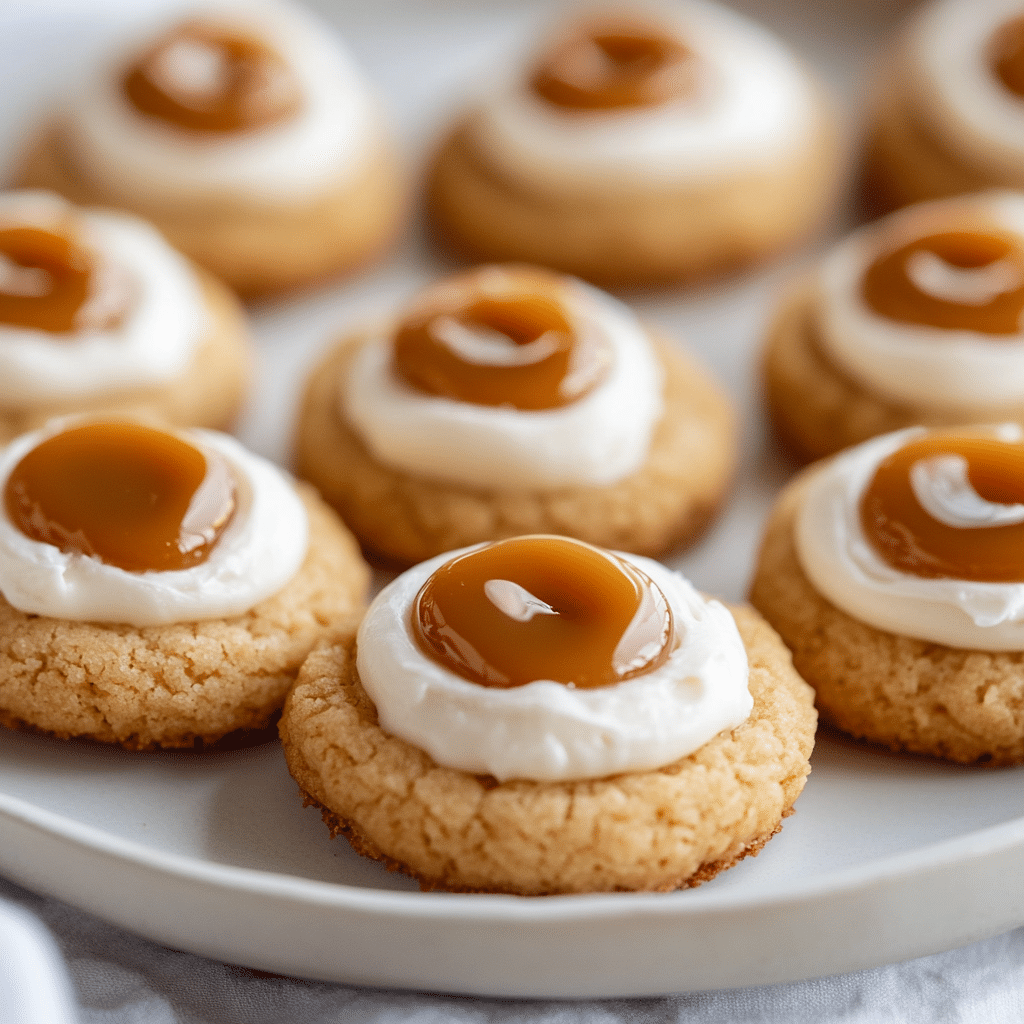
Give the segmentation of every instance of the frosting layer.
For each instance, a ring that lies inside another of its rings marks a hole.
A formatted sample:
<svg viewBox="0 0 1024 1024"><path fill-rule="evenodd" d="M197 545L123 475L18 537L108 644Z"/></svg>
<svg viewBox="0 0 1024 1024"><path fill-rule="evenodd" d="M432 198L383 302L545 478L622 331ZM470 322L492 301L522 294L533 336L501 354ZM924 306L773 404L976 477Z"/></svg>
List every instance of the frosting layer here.
<svg viewBox="0 0 1024 1024"><path fill-rule="evenodd" d="M809 482L796 522L795 541L802 568L816 589L837 607L867 624L886 631L959 648L998 651L1024 650L1024 584L978 582L946 578L928 579L898 571L884 562L863 533L859 510L861 498L881 461L911 440L927 434L923 428L912 428L872 439L837 456L818 470ZM951 499L942 499L941 488L950 483L948 473L927 474L924 467L914 485L932 490L933 503L950 505ZM1024 434L1018 425L1005 425L992 429L999 439L1018 441ZM959 514L975 520L975 528L982 528L977 511L959 502Z"/></svg>
<svg viewBox="0 0 1024 1024"><path fill-rule="evenodd" d="M896 322L874 312L863 298L861 285L865 273L876 257L936 231L986 226L1018 238L1024 247L1024 193L992 192L913 206L853 233L830 252L823 262L817 277L815 299L819 342L829 357L848 375L873 392L895 402L976 415L1024 402L1024 323L1012 335L995 335L978 331L953 330ZM1021 282L1008 279L997 286L1016 287Z"/></svg>
<svg viewBox="0 0 1024 1024"><path fill-rule="evenodd" d="M255 202L307 201L309 193L335 186L358 173L379 135L375 107L353 62L333 33L302 9L283 0L259 0L251 5L232 0L212 0L190 6L188 16L266 39L295 75L302 98L295 116L264 129L213 138L187 132L139 113L124 95L121 84L129 59L111 59L81 86L65 111L66 135L76 161L86 175L138 197L175 202L242 194ZM131 43L133 53L147 48L149 38Z"/></svg>
<svg viewBox="0 0 1024 1024"><path fill-rule="evenodd" d="M443 668L420 650L409 630L411 612L418 590L435 570L461 551L438 556L407 571L377 596L360 627L357 640L357 666L362 684L377 707L381 727L426 751L440 764L469 772L490 774L501 781L512 778L552 781L603 777L622 772L652 770L693 752L722 730L742 724L752 709L746 652L730 612L718 602L705 600L685 579L654 560L617 553L652 579L667 599L679 642L663 665L645 676L597 689L571 689L557 682L539 680L511 689L493 689L474 684Z"/></svg>
<svg viewBox="0 0 1024 1024"><path fill-rule="evenodd" d="M290 480L276 466L253 454L228 435L210 431L174 432L200 447L214 451L225 459L235 476L237 505L233 518L204 563L186 570L134 573L30 539L11 522L0 504L0 593L12 606L27 613L63 619L149 626L235 616L282 589L300 568L307 549L308 523L305 510ZM41 430L23 435L0 451L0 491L21 458L43 440L81 419L53 421Z"/></svg>
<svg viewBox="0 0 1024 1024"><path fill-rule="evenodd" d="M567 315L579 335L594 333L607 341L612 363L604 379L581 399L556 409L523 411L497 406L485 406L422 394L400 380L391 367L391 340L395 325L380 328L362 347L339 391L340 410L379 462L411 473L467 486L531 488L613 483L639 468L646 456L652 433L662 411L662 370L644 329L630 309L606 294L573 279L566 279Z"/></svg>
<svg viewBox="0 0 1024 1024"><path fill-rule="evenodd" d="M24 191L0 195L0 226L29 225L45 227L70 217L79 226L81 244L96 253L99 265L107 264L128 284L127 313L115 327L82 329L67 336L0 323L0 404L12 408L88 397L120 389L141 388L165 383L183 373L209 326L201 284L188 261L168 245L159 233L143 221L126 214L104 211L75 209L52 193Z"/></svg>
<svg viewBox="0 0 1024 1024"><path fill-rule="evenodd" d="M530 86L527 71L494 87L471 116L470 127L474 143L491 162L542 189L619 182L634 189L639 185L668 185L711 179L734 171L769 166L809 143L815 124L815 101L809 80L787 48L766 29L725 8L699 0L688 0L669 9L644 10L641 16L645 23L656 22L695 54L696 85L689 95L663 104L638 109L570 111L542 100Z"/></svg>

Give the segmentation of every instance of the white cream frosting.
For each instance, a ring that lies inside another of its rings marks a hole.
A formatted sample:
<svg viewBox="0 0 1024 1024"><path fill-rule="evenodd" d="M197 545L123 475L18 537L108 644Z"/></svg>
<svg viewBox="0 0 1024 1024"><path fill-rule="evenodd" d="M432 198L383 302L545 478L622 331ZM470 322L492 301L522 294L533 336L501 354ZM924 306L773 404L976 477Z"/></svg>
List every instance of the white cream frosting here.
<svg viewBox="0 0 1024 1024"><path fill-rule="evenodd" d="M723 7L701 0L687 0L669 7L641 8L639 14L662 24L699 56L701 72L695 94L672 102L632 110L567 111L543 100L531 90L523 68L517 77L494 87L474 112L470 124L474 144L496 165L541 188L579 187L591 183L605 188L613 183L667 185L713 179L724 174L776 164L809 144L816 127L816 102L811 84L797 61L780 40L763 27Z"/></svg>
<svg viewBox="0 0 1024 1024"><path fill-rule="evenodd" d="M840 454L815 473L806 491L795 524L795 541L800 562L811 583L825 598L850 615L878 629L958 648L997 651L1024 651L1024 584L979 582L948 578L928 579L898 571L883 561L863 532L859 512L861 499L881 461L908 443L928 433L921 427L880 436ZM1020 506L993 506L958 483L958 472L954 466L936 467L931 459L913 483L915 491L929 490L926 500L945 521L968 529L985 527L1007 513L1013 522ZM992 428L1003 441L1019 441L1024 434L1017 424Z"/></svg>
<svg viewBox="0 0 1024 1024"><path fill-rule="evenodd" d="M1024 187L1024 98L1008 90L991 68L989 46L993 33L1009 20L1024 15L1024 7L1019 0L942 0L925 7L912 24L909 37L910 83L918 109L944 146L1009 185Z"/></svg>
<svg viewBox="0 0 1024 1024"><path fill-rule="evenodd" d="M577 689L542 679L511 689L486 688L463 679L424 654L411 635L409 623L416 595L431 574L459 551L440 555L407 571L376 597L360 627L357 642L357 666L361 682L376 706L382 728L426 751L437 763L471 773L490 774L502 781L513 778L553 781L583 779L657 768L690 754L723 730L745 722L752 708L746 652L731 614L721 603L701 597L684 578L655 561L634 555L618 554L649 576L665 596L674 620L678 643L666 663L649 673L605 688Z"/></svg>
<svg viewBox="0 0 1024 1024"><path fill-rule="evenodd" d="M363 344L339 390L339 410L379 462L421 476L469 486L531 488L613 483L642 466L663 407L662 369L643 326L624 304L581 282L566 278L567 316L578 333L592 333L608 342L612 362L604 379L584 397L557 409L531 411L480 405L425 394L404 383L393 370L391 339L396 325L382 326Z"/></svg>
<svg viewBox="0 0 1024 1024"><path fill-rule="evenodd" d="M333 188L360 172L380 133L375 105L352 59L333 34L311 14L285 0L258 0L252 4L233 0L197 0L180 17L194 16L264 38L280 55L297 79L302 102L295 116L264 129L212 137L182 131L136 111L120 87L127 66L151 41L138 39L96 71L69 100L65 114L66 133L76 162L87 176L138 197L175 202L243 194L256 201L279 202L299 201L318 191Z"/></svg>
<svg viewBox="0 0 1024 1024"><path fill-rule="evenodd" d="M872 311L862 296L862 281L867 270L877 258L929 233L987 226L1017 236L1024 247L1024 193L991 192L913 206L853 233L826 256L817 275L815 295L819 343L832 361L867 389L890 400L954 413L982 415L1024 402L1024 322L1014 335L996 335L895 322ZM907 268L933 294L952 300L988 301L994 290L1011 290L1021 285L1018 268L1001 261L982 272L957 270L937 258Z"/></svg>
<svg viewBox="0 0 1024 1024"><path fill-rule="evenodd" d="M9 520L4 502L0 499L0 592L11 605L24 612L63 619L147 626L237 616L281 590L301 567L308 545L308 517L294 486L279 468L250 452L228 435L202 430L172 433L224 457L234 474L236 486L236 512L204 563L186 570L133 573L105 563L96 558L62 551L53 545L31 540ZM83 419L54 420L41 430L23 435L0 451L0 494L17 463L40 442Z"/></svg>
<svg viewBox="0 0 1024 1024"><path fill-rule="evenodd" d="M0 227L33 226L47 229L70 217L80 228L79 244L96 253L101 272L105 263L127 282L126 313L121 322L110 328L86 328L70 334L57 334L0 323L0 405L15 409L48 402L72 401L120 389L141 388L163 384L182 374L210 326L202 287L191 265L148 224L129 215L107 211L75 209L51 192L21 191L0 194Z"/></svg>

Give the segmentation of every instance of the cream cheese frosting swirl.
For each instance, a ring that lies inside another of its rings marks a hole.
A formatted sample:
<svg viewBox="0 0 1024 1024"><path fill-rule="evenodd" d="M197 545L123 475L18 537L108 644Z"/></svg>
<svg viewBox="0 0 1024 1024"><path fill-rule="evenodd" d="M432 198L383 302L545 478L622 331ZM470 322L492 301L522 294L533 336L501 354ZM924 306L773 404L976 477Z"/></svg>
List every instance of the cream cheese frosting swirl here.
<svg viewBox="0 0 1024 1024"><path fill-rule="evenodd" d="M605 293L574 279L565 278L566 312L577 333L592 333L607 341L612 361L605 377L591 392L561 408L525 411L499 406L488 406L425 394L401 380L392 368L391 345L395 324L380 326L362 346L339 390L339 410L379 462L421 476L468 486L531 488L613 483L642 466L663 407L662 369L644 328L628 308Z"/></svg>
<svg viewBox="0 0 1024 1024"><path fill-rule="evenodd" d="M895 402L960 414L984 415L1024 403L1024 322L1014 334L1004 335L897 322L875 312L864 299L862 283L869 266L882 255L934 232L988 227L1014 239L1024 249L1024 193L1006 192L987 193L916 205L853 233L825 257L815 280L815 310L819 344L832 361L868 390ZM968 303L985 299L994 290L1019 288L1024 282L1010 267L994 266L988 274L963 274L935 259L931 264L907 268L918 275L922 287Z"/></svg>
<svg viewBox="0 0 1024 1024"><path fill-rule="evenodd" d="M642 9L637 15L662 27L695 54L697 86L688 95L653 106L623 109L567 111L544 100L532 90L523 74L495 86L470 116L469 127L474 144L493 163L540 189L621 185L669 186L713 179L724 174L772 165L808 144L814 130L816 104L808 78L784 45L764 28L720 6L700 0L689 0L671 8Z"/></svg>
<svg viewBox="0 0 1024 1024"><path fill-rule="evenodd" d="M410 618L417 593L434 571L469 548L440 555L407 571L376 597L360 627L357 640L357 667L362 684L376 706L382 728L426 751L440 764L469 772L491 774L500 781L513 778L553 781L596 778L623 772L652 770L693 752L721 731L743 723L752 709L746 652L731 614L718 602L704 599L684 578L654 560L616 552L647 575L663 593L673 617L678 642L665 663L645 675L596 689L575 689L544 679L506 690L482 687L455 674L425 655L410 634Z"/></svg>
<svg viewBox="0 0 1024 1024"><path fill-rule="evenodd" d="M882 460L928 431L917 427L872 439L835 457L814 473L805 492L795 525L795 540L800 563L809 580L822 595L845 612L877 629L964 649L999 651L1024 651L1024 584L986 582L948 578L925 578L897 570L884 561L864 534L859 510L862 497ZM1020 506L993 506L965 487L960 467L951 460L940 466L935 459L916 464L910 478L916 496L924 508L934 510L939 521L964 529L979 529L1024 520ZM1019 442L1024 434L1019 426L1010 424L991 429L999 440Z"/></svg>
<svg viewBox="0 0 1024 1024"><path fill-rule="evenodd" d="M1024 99L1005 87L993 70L991 48L994 34L1008 22L1024 14L1020 0L941 0L926 7L911 25L908 51L912 74L908 78L915 106L943 146L1009 185L1024 187Z"/></svg>
<svg viewBox="0 0 1024 1024"><path fill-rule="evenodd" d="M296 78L301 101L293 117L259 130L206 137L186 132L140 113L128 101L121 86L126 64L124 50L83 82L63 114L66 136L75 160L85 175L155 202L243 196L257 202L296 202L354 176L361 169L379 133L376 108L351 58L331 32L308 13L284 0L262 0L248 5L231 0L192 4L184 14L267 40ZM129 48L133 53L144 49L149 40L136 40Z"/></svg>
<svg viewBox="0 0 1024 1024"><path fill-rule="evenodd" d="M158 572L130 572L83 554L65 552L53 545L31 539L10 520L4 503L0 501L0 592L10 605L24 612L61 619L151 626L239 615L282 589L301 567L308 543L308 518L292 483L279 468L250 452L232 437L212 431L197 430L189 432L169 431L202 449L209 449L224 458L233 473L236 491L235 514L205 561L188 569ZM16 439L0 451L0 492L20 460L40 443L71 425L88 421L67 417Z"/></svg>

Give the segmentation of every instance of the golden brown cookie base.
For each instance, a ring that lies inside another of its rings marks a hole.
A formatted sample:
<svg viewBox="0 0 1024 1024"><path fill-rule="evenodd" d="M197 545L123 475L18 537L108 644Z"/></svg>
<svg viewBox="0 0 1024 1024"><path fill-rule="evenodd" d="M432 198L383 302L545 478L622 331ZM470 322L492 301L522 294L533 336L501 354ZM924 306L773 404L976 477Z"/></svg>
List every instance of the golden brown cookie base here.
<svg viewBox="0 0 1024 1024"><path fill-rule="evenodd" d="M484 157L473 143L468 118L443 142L429 172L428 208L437 233L454 249L470 259L533 262L578 275L608 287L699 281L754 263L798 242L821 221L834 198L839 160L836 134L823 107L817 136L806 149L773 167L735 173L704 183L648 188L611 185L543 190L521 181Z"/></svg>
<svg viewBox="0 0 1024 1024"><path fill-rule="evenodd" d="M349 338L331 351L311 375L301 408L296 439L296 472L316 485L368 549L398 564L413 564L433 555L474 543L530 533L559 533L611 548L652 555L692 542L711 520L725 496L735 467L735 421L730 405L710 376L670 341L655 339L665 374L665 412L655 431L646 463L632 475L612 485L568 487L538 491L470 488L415 476L379 463L338 412L340 384L362 338Z"/></svg>
<svg viewBox="0 0 1024 1024"><path fill-rule="evenodd" d="M900 50L891 61L886 75L877 88L867 135L863 170L863 185L866 204L872 214L878 215L917 202L1000 187L1024 188L1024 173L1018 181L1005 180L986 169L974 165L942 142L916 108L913 83L909 76L907 55Z"/></svg>
<svg viewBox="0 0 1024 1024"><path fill-rule="evenodd" d="M815 470L811 467L783 492L768 524L751 588L751 600L791 648L796 669L815 689L821 718L847 733L895 749L930 755L958 762L1003 765L1024 762L1024 653L986 652L958 649L884 632L851 617L824 598L807 579L798 558L793 535L795 517L808 480Z"/></svg>
<svg viewBox="0 0 1024 1024"><path fill-rule="evenodd" d="M80 169L58 126L44 134L28 152L14 180L18 186L53 189L79 205L106 206L128 210L154 223L173 245L248 299L310 286L349 273L380 256L394 238L405 210L405 189L397 165L397 156L380 141L357 176L321 190L308 201L291 205L261 203L236 194L179 203L159 202L124 192L117 183L92 180Z"/></svg>
<svg viewBox="0 0 1024 1024"><path fill-rule="evenodd" d="M805 784L816 719L809 689L792 669L788 653L773 631L748 607L733 609L748 652L754 709L746 723L718 735L692 754L658 770L573 782L498 781L439 766L423 751L383 731L354 669L354 642L325 643L309 657L287 701L280 728L289 768L307 799L324 809L331 832L348 834L357 850L419 879L427 887L457 891L502 892L526 895L606 891L662 891L696 884L757 850L775 833Z"/></svg>
<svg viewBox="0 0 1024 1024"><path fill-rule="evenodd" d="M175 426L229 430L234 422L245 398L251 373L252 356L248 324L237 299L222 283L204 271L199 271L210 324L206 334L182 374L161 386L109 392L74 401L36 405L18 409L0 406L0 445L20 434L38 427L54 416L84 413L106 413L166 421Z"/></svg>
<svg viewBox="0 0 1024 1024"><path fill-rule="evenodd" d="M937 408L894 403L870 392L839 369L822 351L813 309L813 284L807 283L794 290L783 303L769 331L762 364L768 409L773 427L785 446L798 461L809 462L881 434L912 426L947 427L983 422L1024 421L1024 407L984 408L954 412Z"/></svg>
<svg viewBox="0 0 1024 1024"><path fill-rule="evenodd" d="M47 733L61 738L82 737L135 749L205 746L234 731L262 729L281 707L287 690L312 646L345 623L353 631L364 604L368 573L353 539L309 487L300 491L310 516L310 550L297 575L279 592L236 618L147 627L67 621L19 612L0 597L0 724Z"/></svg>

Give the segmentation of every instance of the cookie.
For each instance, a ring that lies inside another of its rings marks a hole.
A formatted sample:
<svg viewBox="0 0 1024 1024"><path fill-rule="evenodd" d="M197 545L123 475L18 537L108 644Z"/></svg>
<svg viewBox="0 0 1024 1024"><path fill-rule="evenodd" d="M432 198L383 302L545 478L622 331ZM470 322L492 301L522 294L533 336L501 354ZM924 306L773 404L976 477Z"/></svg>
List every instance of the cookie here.
<svg viewBox="0 0 1024 1024"><path fill-rule="evenodd" d="M854 233L833 249L813 275L793 286L780 304L768 332L761 364L768 410L775 432L798 461L812 461L883 433L915 425L940 426L1024 420L1024 358L1020 357L1018 315L1024 304L1024 292L1011 266L1024 266L1024 202L1018 193L990 192L911 207Z"/></svg>
<svg viewBox="0 0 1024 1024"><path fill-rule="evenodd" d="M176 246L247 298L305 286L348 272L381 254L395 236L404 205L403 177L381 115L353 63L334 36L309 13L281 1L246 10L225 8L188 17L152 36L125 44L123 52L96 72L72 102L43 128L20 163L17 180L22 184L53 189L80 203L125 208L153 221Z"/></svg>
<svg viewBox="0 0 1024 1024"><path fill-rule="evenodd" d="M711 4L684 4L659 14L618 11L578 19L555 31L532 66L515 71L510 81L490 88L475 108L461 118L440 145L429 172L428 210L441 238L471 259L540 263L612 287L705 279L763 259L803 238L821 221L831 202L839 159L831 113L807 75L776 39L756 25Z"/></svg>
<svg viewBox="0 0 1024 1024"><path fill-rule="evenodd" d="M468 424L464 403L446 405L456 426L431 442L443 464L427 465L427 454L417 448L408 465L391 465L373 450L342 407L344 388L352 385L354 366L367 346L380 344L380 334L351 336L330 351L310 376L299 414L295 455L298 475L313 482L370 551L406 565L456 547L526 532L564 533L598 544L652 555L690 544L708 524L724 500L735 466L735 419L729 403L707 373L674 342L640 327L630 315L637 350L653 352L655 372L663 379L659 413L652 409L649 437L638 449L639 457L611 480L579 481L585 459L596 474L604 473L625 444L617 438L605 441L600 431L650 407L650 396L614 403L563 440L540 424L548 422L539 412L520 412L516 422L527 422L521 440L499 438L493 453L482 447L492 422L478 417ZM557 447L558 471L568 478L530 481L527 466L519 480L513 479L517 461ZM491 475L459 479L457 474L472 463ZM417 421L409 419L404 428L415 435ZM613 300L606 296L599 299L601 311ZM379 408L376 398L365 397L366 405ZM616 304L617 317L628 313ZM635 359L627 351L616 358ZM553 416L551 431L561 419Z"/></svg>
<svg viewBox="0 0 1024 1024"><path fill-rule="evenodd" d="M226 428L233 423L247 392L252 362L249 326L237 300L223 284L176 253L149 225L125 214L71 207L51 193L11 192L0 194L0 252L9 260L8 281L0 284L0 444L59 415L104 411L158 418L179 426ZM53 287L42 294L25 293L37 274L48 274Z"/></svg>
<svg viewBox="0 0 1024 1024"><path fill-rule="evenodd" d="M767 523L749 598L792 650L795 669L814 687L821 720L851 735L896 750L934 756L957 762L998 765L1024 762L1024 700L1021 689L1024 642L1015 649L983 649L985 631L995 633L997 628L976 626L962 613L945 611L958 600L949 593L971 587L959 579L910 580L911 591L864 591L857 607L843 608L847 594L822 594L821 570L813 583L796 537L799 517L817 481L852 454L882 443L884 453L917 437L941 436L915 431L904 431L860 446L823 465L808 468L784 490ZM878 576L906 585L908 576L873 564L855 575L856 580ZM954 628L942 633L940 625L955 614ZM857 530L850 519L845 528L851 534ZM1003 644L1012 648L1017 641L1004 639ZM877 452L870 465L877 465L881 456ZM863 489L850 484L850 495ZM989 620L1000 618L990 607ZM1004 620L1004 629L1018 629Z"/></svg>
<svg viewBox="0 0 1024 1024"><path fill-rule="evenodd" d="M357 851L417 878L425 889L500 892L528 895L624 890L663 891L699 884L759 849L777 831L805 783L816 718L809 689L793 671L788 653L774 632L749 607L731 610L748 662L752 708L743 723L718 732L692 752L657 767L589 778L540 781L462 770L440 764L430 753L382 728L379 710L363 688L354 641L346 637L321 646L309 657L287 701L279 728L290 768L307 802L320 808L332 835L345 834ZM499 732L482 740L498 761L503 757L499 735L511 746L515 732ZM560 748L558 738L537 741L548 750ZM438 708L429 695L421 710Z"/></svg>
<svg viewBox="0 0 1024 1024"><path fill-rule="evenodd" d="M190 570L144 573L142 593L118 597L108 566L89 566L94 559L71 554L61 591L67 601L78 601L75 618L40 613L40 581L57 570L37 567L27 575L18 571L17 553L42 551L43 566L52 566L56 549L48 544L33 545L5 518L0 550L0 722L10 728L34 730L62 738L81 737L134 749L201 747L237 731L261 730L273 720L305 656L323 636L355 620L362 608L368 575L352 537L309 487L300 488L301 501L285 496L285 512L276 513L279 497L267 511L237 510L233 530L253 531L237 518L261 517L262 543L290 549L296 509L300 524L308 520L308 544L299 550L297 567L280 587L272 581L271 592L250 604L226 594L228 613L177 614L172 600L189 600L189 595L153 596L168 575L187 591ZM225 587L216 575L193 588L218 594ZM237 472L239 445L223 447ZM123 621L134 613L157 622L146 625ZM245 570L245 548L232 555ZM258 552L251 556L266 563L276 558ZM214 435L203 434L202 444L217 443ZM228 580L227 591L246 584ZM279 474L267 465L260 475ZM236 544L228 532L220 542Z"/></svg>

